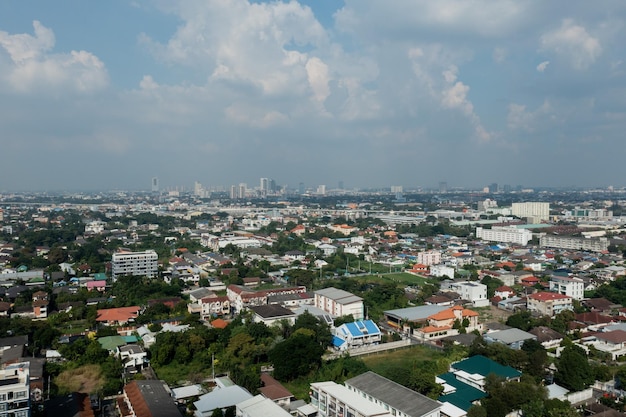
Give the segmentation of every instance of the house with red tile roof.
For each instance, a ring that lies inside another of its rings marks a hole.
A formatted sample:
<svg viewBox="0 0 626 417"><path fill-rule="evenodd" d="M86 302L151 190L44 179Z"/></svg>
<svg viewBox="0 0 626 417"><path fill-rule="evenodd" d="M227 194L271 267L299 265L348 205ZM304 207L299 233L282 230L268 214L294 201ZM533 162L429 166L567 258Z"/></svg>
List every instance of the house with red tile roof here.
<svg viewBox="0 0 626 417"><path fill-rule="evenodd" d="M106 309L101 309L97 310L97 316L96 321L111 326L120 325L125 324L132 321L138 317L141 311L141 307L137 306L132 306L130 307L125 307Z"/></svg>

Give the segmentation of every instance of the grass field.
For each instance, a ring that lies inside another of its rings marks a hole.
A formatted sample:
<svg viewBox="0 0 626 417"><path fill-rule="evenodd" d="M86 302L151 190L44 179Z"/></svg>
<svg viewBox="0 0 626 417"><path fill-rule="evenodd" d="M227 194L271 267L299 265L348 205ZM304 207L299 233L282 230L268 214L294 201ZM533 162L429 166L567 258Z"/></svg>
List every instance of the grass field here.
<svg viewBox="0 0 626 417"><path fill-rule="evenodd" d="M359 280L374 281L383 283L394 282L398 284L407 285L423 285L434 281L422 276L412 275L414 274L405 273L399 272L401 273L393 273L369 275L358 277Z"/></svg>

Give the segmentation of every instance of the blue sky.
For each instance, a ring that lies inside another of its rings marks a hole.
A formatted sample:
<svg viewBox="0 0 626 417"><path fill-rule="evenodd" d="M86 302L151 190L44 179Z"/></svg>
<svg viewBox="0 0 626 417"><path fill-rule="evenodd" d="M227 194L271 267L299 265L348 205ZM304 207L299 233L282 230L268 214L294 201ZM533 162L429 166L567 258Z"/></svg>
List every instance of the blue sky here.
<svg viewBox="0 0 626 417"><path fill-rule="evenodd" d="M267 2L242 0L128 1L87 2L74 0L60 2L6 0L0 4L0 190L147 189L153 176L159 176L162 186L191 186L195 180L209 187L245 182L254 187L260 177L274 178L279 184L335 187L340 180L348 187L431 187L444 180L452 187L482 187L490 183L532 186L624 186L623 165L626 106L625 35L626 3L620 0L597 2L580 1L400 0L385 2L373 0Z"/></svg>

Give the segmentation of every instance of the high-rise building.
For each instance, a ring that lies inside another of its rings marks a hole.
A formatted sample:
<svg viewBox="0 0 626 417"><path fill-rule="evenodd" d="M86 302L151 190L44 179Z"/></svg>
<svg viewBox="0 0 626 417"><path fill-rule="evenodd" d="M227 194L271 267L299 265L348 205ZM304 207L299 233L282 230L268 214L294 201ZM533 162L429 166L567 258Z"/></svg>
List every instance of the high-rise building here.
<svg viewBox="0 0 626 417"><path fill-rule="evenodd" d="M324 185L319 185L317 189L317 194L321 195L325 195L326 193L326 186Z"/></svg>
<svg viewBox="0 0 626 417"><path fill-rule="evenodd" d="M238 194L237 198L242 199L243 199L246 197L247 189L247 184L245 183L240 183L238 186Z"/></svg>
<svg viewBox="0 0 626 417"><path fill-rule="evenodd" d="M512 203L512 215L522 218L530 218L532 222L537 223L543 221L547 221L549 218L550 205L546 202L525 202L521 203Z"/></svg>
<svg viewBox="0 0 626 417"><path fill-rule="evenodd" d="M403 186L401 185L392 185L391 188L391 192L395 194L399 193L403 193Z"/></svg>
<svg viewBox="0 0 626 417"><path fill-rule="evenodd" d="M238 190L237 186L233 185L230 188L230 198L233 199L237 199L238 197Z"/></svg>
<svg viewBox="0 0 626 417"><path fill-rule="evenodd" d="M300 194L304 194L306 190L305 187L305 186L303 182L300 182L298 188L298 193Z"/></svg>
<svg viewBox="0 0 626 417"><path fill-rule="evenodd" d="M447 193L448 189L447 186L447 182L442 182L444 181L440 182L439 183L439 193Z"/></svg>
<svg viewBox="0 0 626 417"><path fill-rule="evenodd" d="M152 192L159 192L159 182L158 177L153 177L152 180L151 184L151 188Z"/></svg>
<svg viewBox="0 0 626 417"><path fill-rule="evenodd" d="M112 255L112 277L114 280L121 276L138 276L155 277L158 272L158 255L153 249L140 252L117 252Z"/></svg>
<svg viewBox="0 0 626 417"><path fill-rule="evenodd" d="M490 193L497 193L499 191L498 184L496 183L491 183L488 188Z"/></svg>
<svg viewBox="0 0 626 417"><path fill-rule="evenodd" d="M203 187L201 183L196 181L194 184L194 195L199 197L203 197L204 192Z"/></svg>
<svg viewBox="0 0 626 417"><path fill-rule="evenodd" d="M341 179L338 183L338 188L339 190L343 190L344 188L344 181L341 181Z"/></svg>
<svg viewBox="0 0 626 417"><path fill-rule="evenodd" d="M269 193L269 179L267 178L260 178L260 191L262 195L265 195Z"/></svg>

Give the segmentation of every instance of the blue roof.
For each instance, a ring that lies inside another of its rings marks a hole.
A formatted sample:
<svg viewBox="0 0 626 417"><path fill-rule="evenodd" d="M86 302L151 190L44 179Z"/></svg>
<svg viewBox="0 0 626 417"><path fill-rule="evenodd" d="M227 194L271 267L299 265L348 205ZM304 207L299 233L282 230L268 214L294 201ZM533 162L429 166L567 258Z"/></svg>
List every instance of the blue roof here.
<svg viewBox="0 0 626 417"><path fill-rule="evenodd" d="M370 335L375 334L380 334L380 330L372 320L361 320L350 323L346 323L339 327L339 329L343 334L347 334L346 330L354 337L358 337L363 336L366 334Z"/></svg>
<svg viewBox="0 0 626 417"><path fill-rule="evenodd" d="M521 372L509 366L502 365L482 355L476 355L453 364L452 367L459 370L462 370L471 374L478 374L484 376L486 376L493 373L500 377L507 379L519 377Z"/></svg>
<svg viewBox="0 0 626 417"><path fill-rule="evenodd" d="M332 342L333 346L337 347L341 347L342 345L346 343L345 341L341 339L336 336L333 336Z"/></svg>

